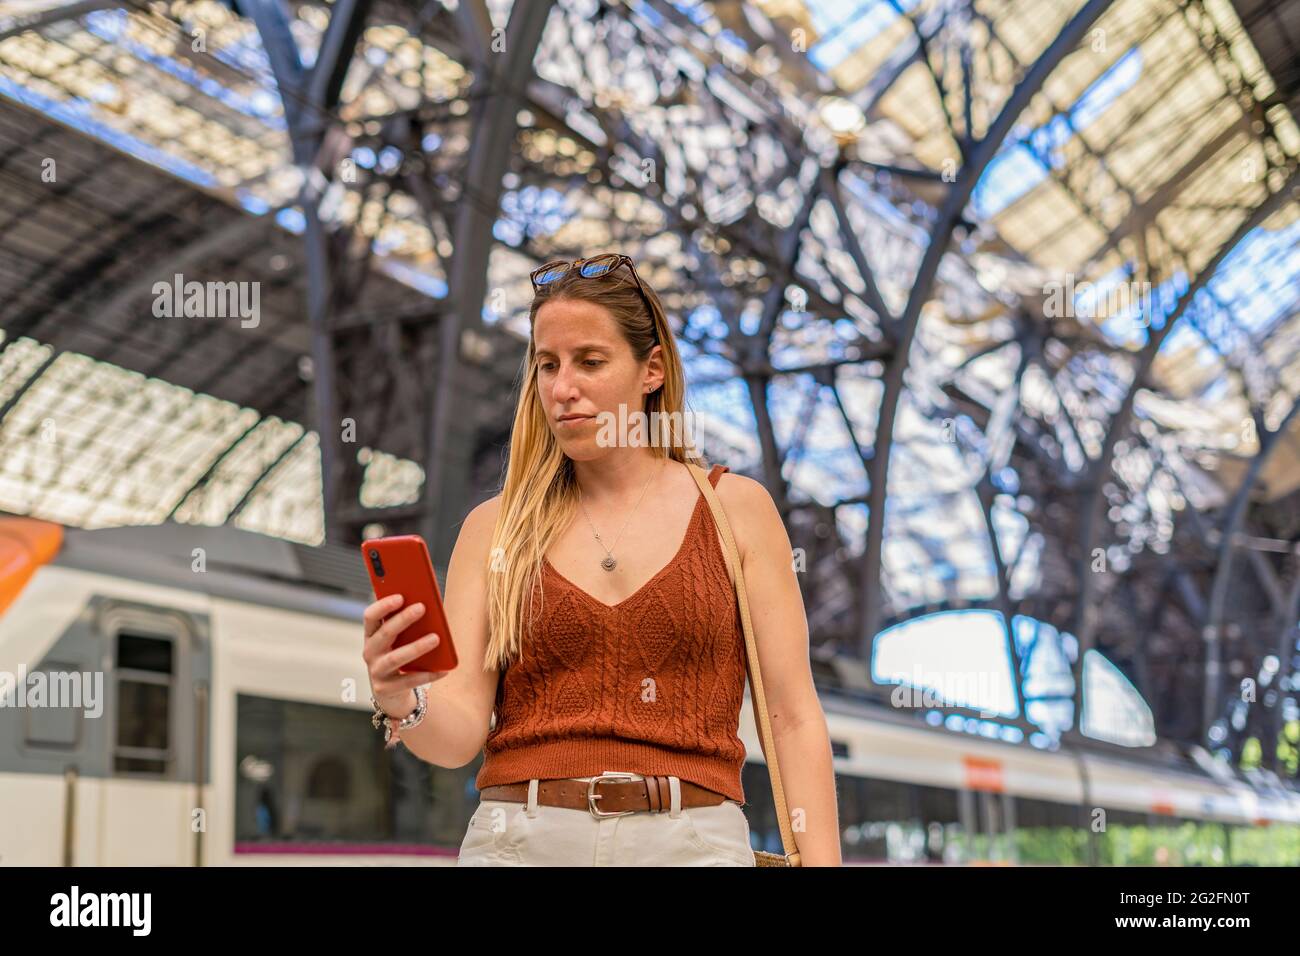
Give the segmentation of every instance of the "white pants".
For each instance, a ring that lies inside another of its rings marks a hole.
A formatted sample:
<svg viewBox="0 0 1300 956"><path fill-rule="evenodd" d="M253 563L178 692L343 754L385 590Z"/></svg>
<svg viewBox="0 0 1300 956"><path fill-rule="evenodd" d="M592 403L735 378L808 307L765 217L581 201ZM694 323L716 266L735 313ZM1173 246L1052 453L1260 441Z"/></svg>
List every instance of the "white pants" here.
<svg viewBox="0 0 1300 956"><path fill-rule="evenodd" d="M717 806L682 808L680 779L670 776L671 809L667 812L640 811L620 816L598 817L586 810L543 805L538 802L538 779L530 779L528 803L480 799L460 849L457 866L755 866L748 823L740 804L730 798ZM586 781L592 777L571 778Z"/></svg>

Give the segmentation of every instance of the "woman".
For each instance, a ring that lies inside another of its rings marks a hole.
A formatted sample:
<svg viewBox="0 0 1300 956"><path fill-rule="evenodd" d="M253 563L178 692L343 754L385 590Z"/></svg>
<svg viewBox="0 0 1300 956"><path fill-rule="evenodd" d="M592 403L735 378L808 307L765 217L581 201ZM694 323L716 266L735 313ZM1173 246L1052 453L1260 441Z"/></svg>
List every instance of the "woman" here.
<svg viewBox="0 0 1300 956"><path fill-rule="evenodd" d="M737 734L745 677L743 632L719 534L706 501L684 462L700 463L682 432L684 381L679 351L658 298L625 255L605 254L574 262L551 263L534 272L525 384L517 404L503 493L474 508L461 528L447 572L444 604L463 666L444 674L397 674L397 669L438 644L437 634L393 651L392 639L424 612L419 603L402 611L400 594L372 604L365 613L365 658L379 715L414 753L438 766L461 767L485 753L476 781L481 797L461 847L458 865L754 865L740 781L745 749ZM831 745L810 672L806 622L787 533L764 486L716 465L708 473L733 529L746 580L771 721L802 866L840 864Z"/></svg>

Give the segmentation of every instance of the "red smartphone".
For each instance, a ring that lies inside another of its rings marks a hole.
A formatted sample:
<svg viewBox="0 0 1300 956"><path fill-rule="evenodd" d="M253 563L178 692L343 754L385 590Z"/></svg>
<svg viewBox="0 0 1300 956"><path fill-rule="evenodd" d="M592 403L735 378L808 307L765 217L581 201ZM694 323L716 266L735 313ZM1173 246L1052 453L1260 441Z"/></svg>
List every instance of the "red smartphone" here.
<svg viewBox="0 0 1300 956"><path fill-rule="evenodd" d="M394 640L392 647L404 646L430 634L437 634L441 639L432 650L399 668L399 673L450 671L459 665L436 578L425 541L418 535L401 535L363 541L361 549L377 600L397 593L403 595L403 606L393 613L398 613L415 603L422 603L425 609L422 617L403 630Z"/></svg>

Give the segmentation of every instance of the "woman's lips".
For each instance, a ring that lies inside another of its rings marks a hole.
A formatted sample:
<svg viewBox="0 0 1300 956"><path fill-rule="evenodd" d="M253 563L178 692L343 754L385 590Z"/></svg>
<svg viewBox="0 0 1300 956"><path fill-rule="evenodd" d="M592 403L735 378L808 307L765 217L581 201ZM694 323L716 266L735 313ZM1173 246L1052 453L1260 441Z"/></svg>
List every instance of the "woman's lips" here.
<svg viewBox="0 0 1300 956"><path fill-rule="evenodd" d="M559 420L559 424L562 426L575 426L580 425L588 421L592 420L592 416L582 416L582 417L563 419Z"/></svg>

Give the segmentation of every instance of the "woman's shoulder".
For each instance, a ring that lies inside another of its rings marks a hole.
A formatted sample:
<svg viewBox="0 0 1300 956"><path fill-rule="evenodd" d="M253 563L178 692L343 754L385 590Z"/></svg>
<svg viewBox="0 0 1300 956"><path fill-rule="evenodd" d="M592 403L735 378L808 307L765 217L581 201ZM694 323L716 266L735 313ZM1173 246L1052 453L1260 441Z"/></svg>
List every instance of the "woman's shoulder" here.
<svg viewBox="0 0 1300 956"><path fill-rule="evenodd" d="M462 542L477 555L481 553L486 554L494 531L501 506L502 494L497 494L472 508L462 523L459 534L457 546Z"/></svg>
<svg viewBox="0 0 1300 956"><path fill-rule="evenodd" d="M494 525L502 503L502 494L498 493L475 506L470 512L466 519L466 523L473 521L477 524L483 524Z"/></svg>
<svg viewBox="0 0 1300 956"><path fill-rule="evenodd" d="M762 483L745 475L725 471L719 477L715 486L719 498L727 509L728 515L733 514L732 505L737 509L735 513L739 516L747 515L770 504L772 500L770 494Z"/></svg>
<svg viewBox="0 0 1300 956"><path fill-rule="evenodd" d="M769 497L765 487L759 482L746 476L732 472L723 462L711 462L701 468L705 474L710 475L720 468L724 469L713 484L725 506L732 501L741 506L752 501L756 497L761 501L763 496ZM683 462L683 473L686 467Z"/></svg>
<svg viewBox="0 0 1300 956"><path fill-rule="evenodd" d="M755 532L761 533L762 524L777 510L769 491L760 481L728 470L721 473L715 485L718 497L732 527L737 546L743 558L748 552L751 541L755 540Z"/></svg>

